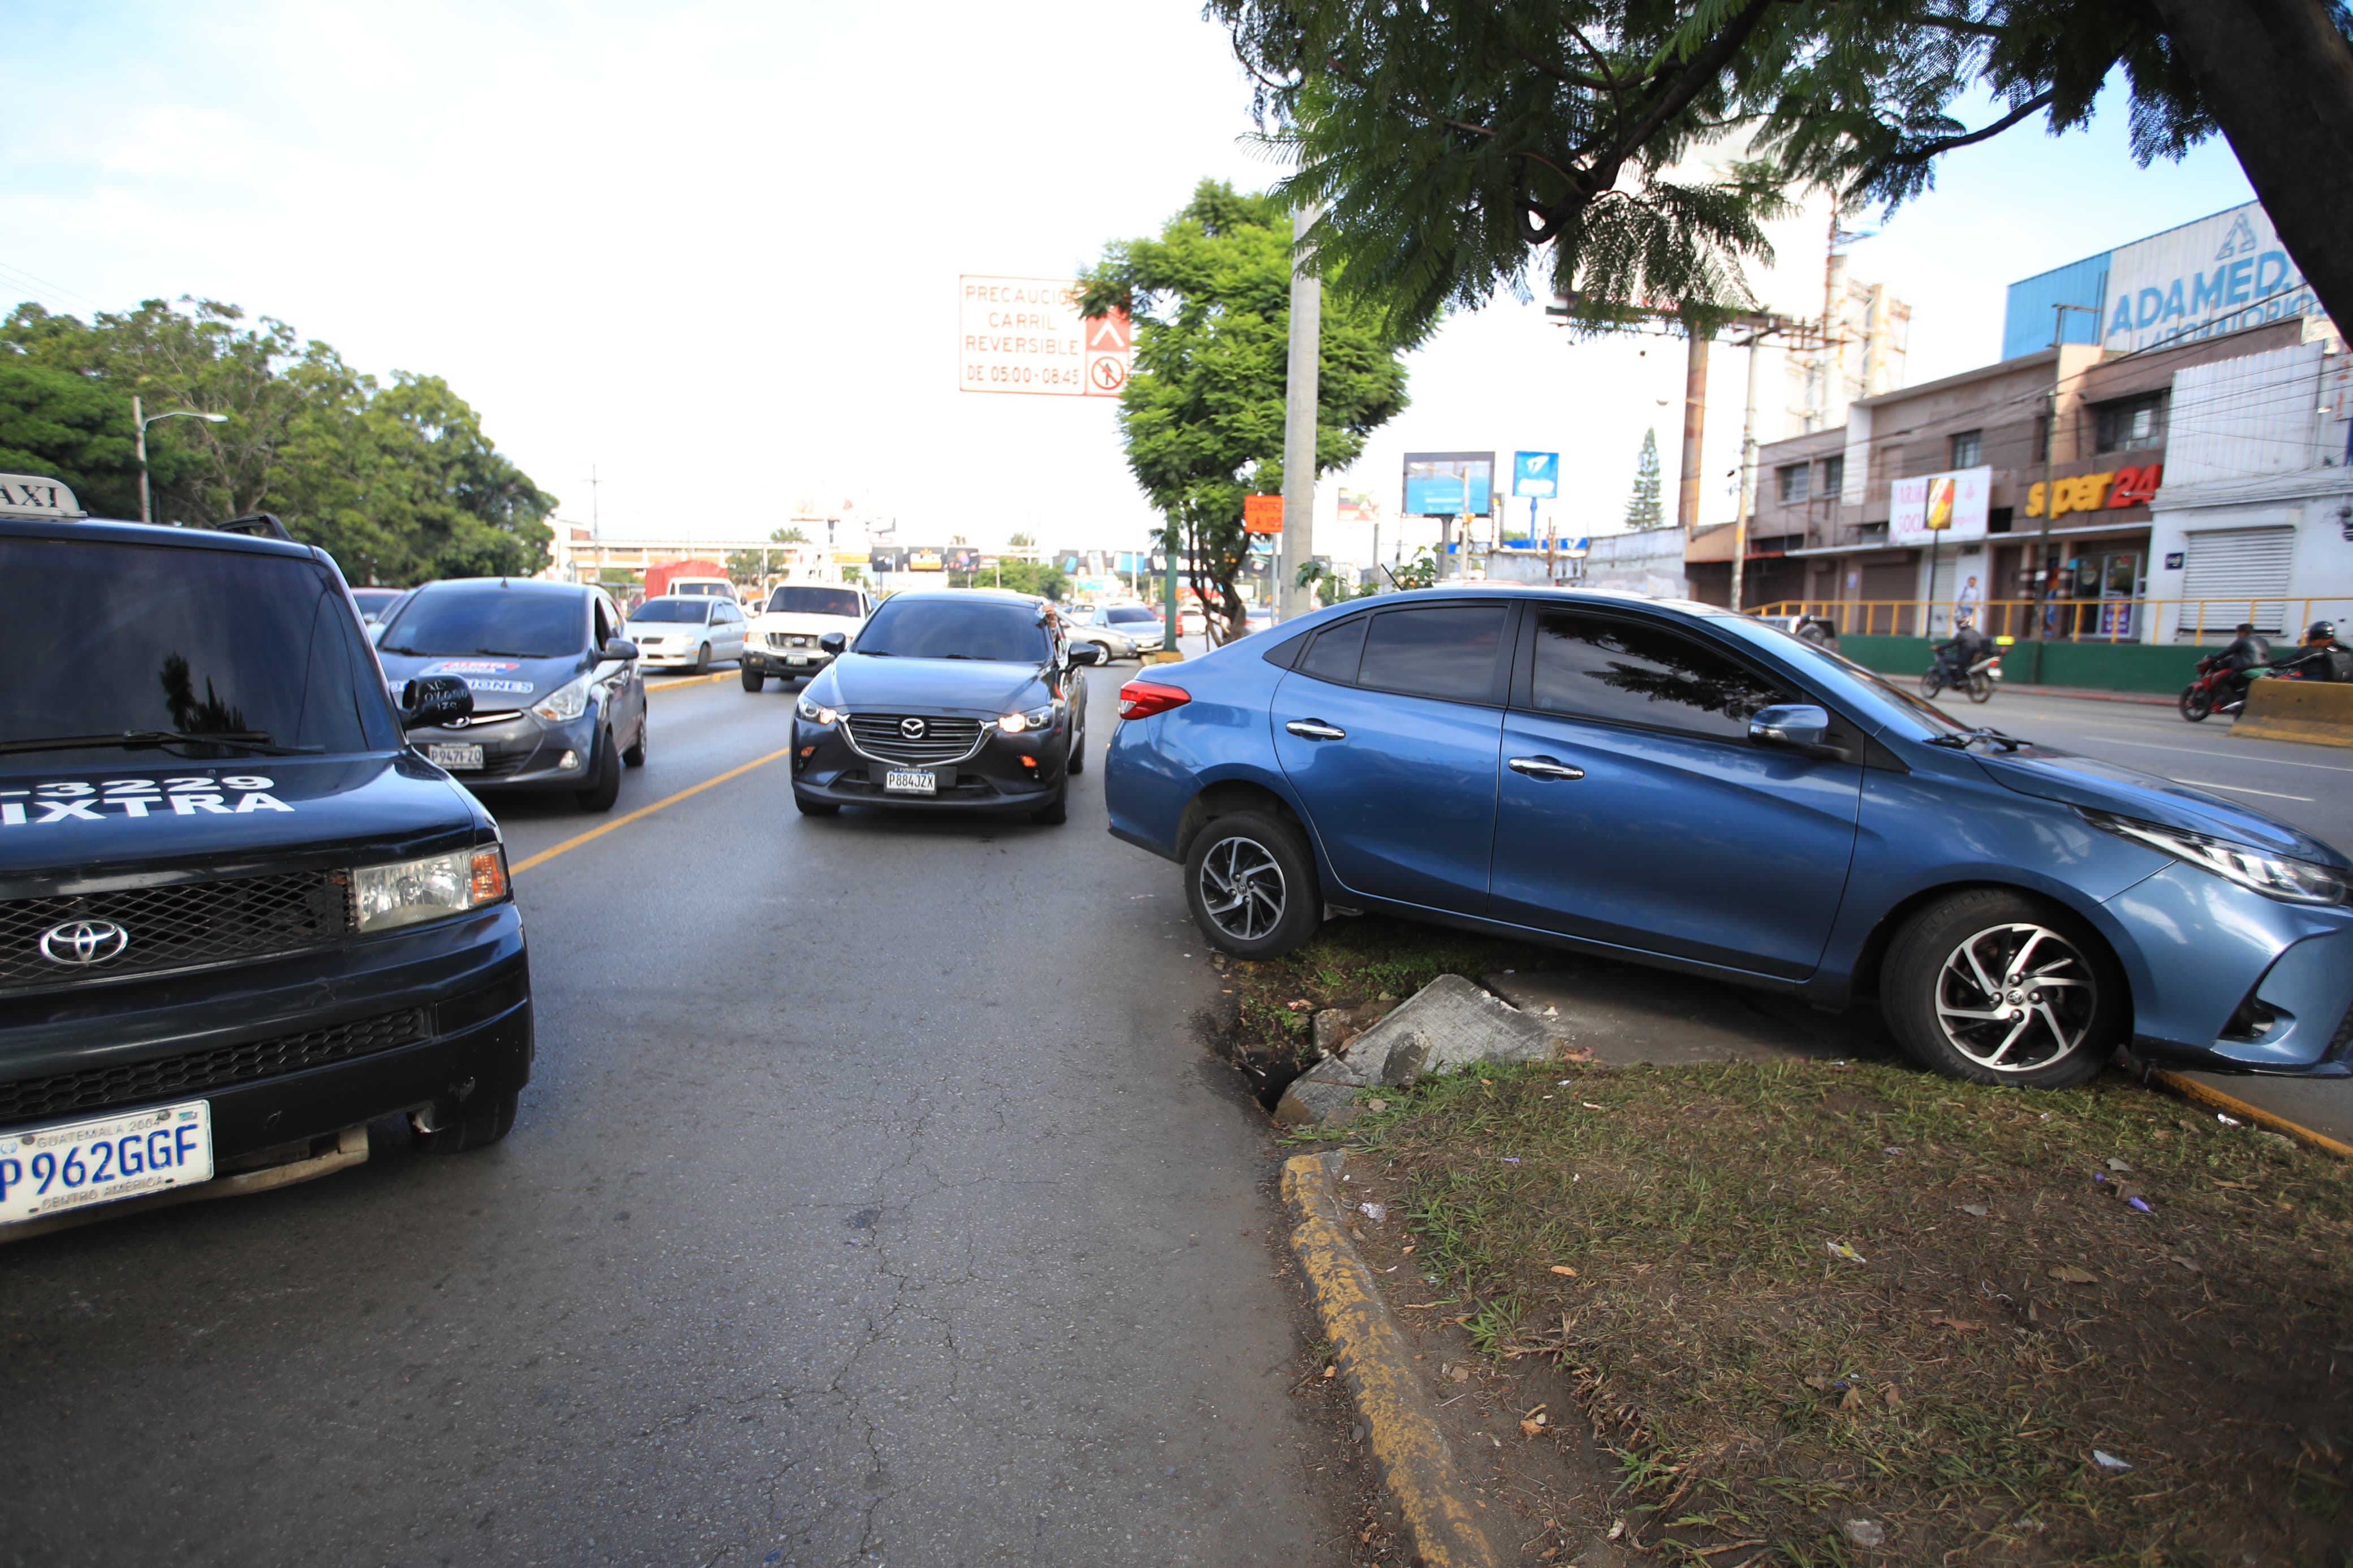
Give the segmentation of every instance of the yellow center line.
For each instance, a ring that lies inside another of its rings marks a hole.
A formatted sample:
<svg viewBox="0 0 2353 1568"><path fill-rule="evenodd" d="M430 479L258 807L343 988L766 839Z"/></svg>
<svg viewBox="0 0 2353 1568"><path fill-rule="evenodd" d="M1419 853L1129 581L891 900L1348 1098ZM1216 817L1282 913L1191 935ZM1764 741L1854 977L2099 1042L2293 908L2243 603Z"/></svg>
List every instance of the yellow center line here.
<svg viewBox="0 0 2353 1568"><path fill-rule="evenodd" d="M678 803L788 755L789 746L738 766L597 826L532 856L510 868L510 878L536 868L569 851Z"/></svg>

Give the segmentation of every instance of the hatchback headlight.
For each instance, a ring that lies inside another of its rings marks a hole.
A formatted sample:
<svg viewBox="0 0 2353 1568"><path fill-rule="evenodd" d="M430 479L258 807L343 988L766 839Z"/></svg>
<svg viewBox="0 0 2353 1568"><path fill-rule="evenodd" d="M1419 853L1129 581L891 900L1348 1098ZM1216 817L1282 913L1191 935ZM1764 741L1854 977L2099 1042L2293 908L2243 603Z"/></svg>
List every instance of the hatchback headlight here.
<svg viewBox="0 0 2353 1568"><path fill-rule="evenodd" d="M578 718L587 708L593 683L592 676L584 675L556 690L532 707L531 712L552 722L564 722Z"/></svg>
<svg viewBox="0 0 2353 1568"><path fill-rule="evenodd" d="M2089 808L2077 808L2095 826L2142 842L2258 893L2284 901L2309 905L2337 905L2346 901L2348 875L2337 868L2260 850L2209 836L2175 829Z"/></svg>
<svg viewBox="0 0 2353 1568"><path fill-rule="evenodd" d="M509 894L507 868L501 843L406 861L355 868L352 876L359 931L377 931L454 915L505 900Z"/></svg>
<svg viewBox="0 0 2353 1568"><path fill-rule="evenodd" d="M1001 715L997 721L998 728L1007 734L1018 734L1033 730L1041 730L1050 727L1054 718L1054 706L1050 703L1022 712L1014 712Z"/></svg>
<svg viewBox="0 0 2353 1568"><path fill-rule="evenodd" d="M797 700L796 710L802 719L822 726L830 726L845 716L837 710L818 704L804 694Z"/></svg>

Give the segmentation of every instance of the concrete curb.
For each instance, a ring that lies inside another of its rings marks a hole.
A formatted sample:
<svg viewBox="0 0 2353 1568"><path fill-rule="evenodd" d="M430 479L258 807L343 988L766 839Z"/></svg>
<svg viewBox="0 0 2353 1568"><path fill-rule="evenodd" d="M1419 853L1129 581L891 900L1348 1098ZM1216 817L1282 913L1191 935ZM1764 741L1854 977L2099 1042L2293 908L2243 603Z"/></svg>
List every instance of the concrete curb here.
<svg viewBox="0 0 2353 1568"><path fill-rule="evenodd" d="M2353 1147L2333 1138L2179 1073L2162 1068L2151 1071L2149 1078L2182 1098L2210 1109L2227 1111L2248 1122L2294 1139L2317 1150L2342 1158L2353 1159Z"/></svg>
<svg viewBox="0 0 2353 1568"><path fill-rule="evenodd" d="M1319 1320L1367 1430L1370 1447L1428 1568L1495 1568L1506 1562L1478 1522L1467 1483L1455 1462L1416 1375L1411 1353L1378 1294L1372 1274L1346 1237L1344 1209L1335 1188L1345 1155L1335 1152L1297 1155L1285 1163L1282 1192L1293 1221L1291 1244L1313 1288Z"/></svg>
<svg viewBox="0 0 2353 1568"><path fill-rule="evenodd" d="M707 684L731 679L740 679L740 672L734 669L701 676L691 676L649 683L646 689L649 698L660 692Z"/></svg>

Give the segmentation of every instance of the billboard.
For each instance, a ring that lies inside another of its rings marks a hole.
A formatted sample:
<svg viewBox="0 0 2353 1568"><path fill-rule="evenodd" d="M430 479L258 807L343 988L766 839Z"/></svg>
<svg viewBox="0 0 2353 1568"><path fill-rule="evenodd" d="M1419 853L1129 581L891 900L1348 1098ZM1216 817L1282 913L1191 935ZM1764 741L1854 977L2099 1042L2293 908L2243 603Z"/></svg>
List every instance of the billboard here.
<svg viewBox="0 0 2353 1568"><path fill-rule="evenodd" d="M870 551L868 560L869 569L878 576L905 571L908 552L904 548L878 547Z"/></svg>
<svg viewBox="0 0 2353 1568"><path fill-rule="evenodd" d="M1512 494L1516 497L1552 499L1557 497L1558 457L1557 452L1534 452L1521 451L1514 454Z"/></svg>
<svg viewBox="0 0 2353 1568"><path fill-rule="evenodd" d="M938 572L944 570L944 565L942 552L937 547L912 547L905 553L905 570L912 572Z"/></svg>
<svg viewBox="0 0 2353 1568"><path fill-rule="evenodd" d="M2109 255L2100 342L2110 351L2130 351L2239 330L2285 318L2326 314L2282 244L2261 203L2253 202L2119 247Z"/></svg>
<svg viewBox="0 0 2353 1568"><path fill-rule="evenodd" d="M1404 457L1404 515L1452 516L1466 512L1482 515L1492 510L1493 453L1490 452L1408 453Z"/></svg>
<svg viewBox="0 0 2353 1568"><path fill-rule="evenodd" d="M961 391L1039 395L1117 397L1124 387L1132 364L1133 324L1124 312L1088 321L1078 314L1079 289L1073 280L967 275L959 278L958 385Z"/></svg>
<svg viewBox="0 0 2353 1568"><path fill-rule="evenodd" d="M1377 501L1370 492L1342 488L1337 491L1337 521L1344 522L1369 522L1377 521L1379 514Z"/></svg>
<svg viewBox="0 0 2353 1568"><path fill-rule="evenodd" d="M1988 466L1896 480L1892 487L1889 543L1899 546L1923 546L1934 542L1952 542L1984 539L1987 535L1991 468Z"/></svg>

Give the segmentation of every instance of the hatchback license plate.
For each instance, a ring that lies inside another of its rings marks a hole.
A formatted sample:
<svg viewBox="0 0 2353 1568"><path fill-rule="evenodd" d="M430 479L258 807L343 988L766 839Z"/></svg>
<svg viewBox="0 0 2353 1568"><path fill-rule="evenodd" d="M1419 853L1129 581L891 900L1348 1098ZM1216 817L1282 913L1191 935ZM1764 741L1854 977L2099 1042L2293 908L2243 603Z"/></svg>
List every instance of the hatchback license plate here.
<svg viewBox="0 0 2353 1568"><path fill-rule="evenodd" d="M0 1133L0 1226L34 1219L68 1210L208 1181L213 1174L208 1102L194 1101L83 1121Z"/></svg>
<svg viewBox="0 0 2353 1568"><path fill-rule="evenodd" d="M427 749L428 760L438 765L454 769L480 769L483 765L483 747L480 744L429 743Z"/></svg>
<svg viewBox="0 0 2353 1568"><path fill-rule="evenodd" d="M937 791L937 774L926 769L889 769L885 774L885 792L934 795Z"/></svg>

